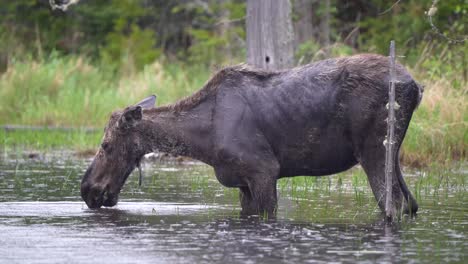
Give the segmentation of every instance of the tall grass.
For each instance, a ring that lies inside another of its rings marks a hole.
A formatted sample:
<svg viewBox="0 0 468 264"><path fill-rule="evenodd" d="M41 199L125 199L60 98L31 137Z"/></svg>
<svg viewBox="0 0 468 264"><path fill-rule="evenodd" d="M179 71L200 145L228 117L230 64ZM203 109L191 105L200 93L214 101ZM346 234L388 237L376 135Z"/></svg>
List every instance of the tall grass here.
<svg viewBox="0 0 468 264"><path fill-rule="evenodd" d="M82 57L52 57L41 62L31 61L13 63L8 70L0 79L0 124L62 125L79 127L84 126L90 126L103 127L111 111L133 104L151 94L157 94L160 103L166 103L171 102L200 88L209 76L209 71L195 67L188 67L178 64L170 64L163 66L158 61L146 67L142 71L135 74L115 74L111 68L104 65L98 67L93 65L86 59Z"/></svg>
<svg viewBox="0 0 468 264"><path fill-rule="evenodd" d="M443 78L439 79L433 79L423 75L415 73L416 78L426 84L425 90L421 104L414 114L404 142L402 155L405 163L415 165L430 164L435 161L439 163L450 163L454 160L459 160L466 161L466 153L468 145L468 99L467 97L468 89L466 81L459 89L452 86L455 81Z"/></svg>
<svg viewBox="0 0 468 264"><path fill-rule="evenodd" d="M80 127L88 126L100 128L104 126L111 112L134 103L151 94L158 94L158 104L170 103L199 89L210 76L211 71L202 66L189 66L185 64L155 62L137 73L133 71L116 73L108 65L97 65L82 57L61 57L53 55L41 61L17 61L11 64L7 72L0 76L0 124L54 125ZM415 113L409 128L404 144L402 155L406 164L419 165L450 162L455 159L465 161L468 142L468 106L466 82L453 88L454 81L440 77L428 76L420 72L415 72L416 79L425 83L426 87L422 103ZM0 140L0 144L18 144L31 145L29 140L23 140L26 136L15 136L10 134L1 133L2 137L8 137L8 140ZM84 146L96 141L97 136L89 136ZM54 145L50 137L44 136L48 143L37 143L42 146L49 144ZM459 78L456 83L461 83Z"/></svg>
<svg viewBox="0 0 468 264"><path fill-rule="evenodd" d="M77 151L80 153L92 155L95 153L95 149L99 144L102 138L102 131L90 133L80 130L63 132L65 131L48 130L30 131L31 130L19 131L7 131L0 129L0 146L4 146L0 150L7 153L16 152L15 149L21 152L25 148L42 151L44 150L66 148Z"/></svg>

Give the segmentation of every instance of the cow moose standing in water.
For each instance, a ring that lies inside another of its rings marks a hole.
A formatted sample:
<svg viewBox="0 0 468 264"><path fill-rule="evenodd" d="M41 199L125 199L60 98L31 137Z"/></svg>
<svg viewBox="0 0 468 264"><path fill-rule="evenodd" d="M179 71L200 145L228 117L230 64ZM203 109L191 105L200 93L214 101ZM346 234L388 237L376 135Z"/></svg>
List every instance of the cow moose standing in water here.
<svg viewBox="0 0 468 264"><path fill-rule="evenodd" d="M379 207L384 211L385 195L385 148L383 144L387 129L387 111L389 76L389 61L387 57L369 54L326 60L284 71L268 72L252 69L244 65L229 67L218 72L196 93L172 105L155 107L155 96L150 97L137 104L113 113L105 129L105 134L100 148L86 172L81 182L81 196L90 209L104 206L113 206L117 203L119 193L129 175L138 165L145 154L158 151L191 157L213 166L218 181L225 186L239 188L242 215L275 213L277 204L276 181L281 178L301 175L316 176L335 174L346 170L359 163L364 169ZM400 107L396 114L393 190L393 210L413 214L418 210L418 205L405 184L400 168L398 153L413 113L422 98L422 90L402 65L396 64L396 99Z"/></svg>

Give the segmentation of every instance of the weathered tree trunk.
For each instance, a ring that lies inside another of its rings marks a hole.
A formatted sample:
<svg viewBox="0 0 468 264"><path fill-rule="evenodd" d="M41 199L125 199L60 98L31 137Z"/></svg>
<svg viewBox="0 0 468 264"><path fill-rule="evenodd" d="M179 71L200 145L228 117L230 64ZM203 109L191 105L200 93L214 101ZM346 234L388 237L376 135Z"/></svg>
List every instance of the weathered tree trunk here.
<svg viewBox="0 0 468 264"><path fill-rule="evenodd" d="M289 0L247 0L247 62L256 67L268 70L276 70L288 68L293 66L293 55L294 51L293 42L294 41L291 14L291 5Z"/></svg>
<svg viewBox="0 0 468 264"><path fill-rule="evenodd" d="M322 21L322 34L321 39L322 39L321 43L322 43L324 48L326 57L329 57L330 35L330 0L325 0L325 9Z"/></svg>
<svg viewBox="0 0 468 264"><path fill-rule="evenodd" d="M219 21L217 24L217 34L222 38L230 39L229 38L228 33L230 25L229 20L230 13L228 8L223 8L220 10ZM231 44L228 40L221 48L221 53L225 55L228 61L231 61L233 56L232 55ZM221 6L225 4L227 0L219 0L218 2Z"/></svg>
<svg viewBox="0 0 468 264"><path fill-rule="evenodd" d="M0 75L4 73L8 70L8 61L9 61L8 57L8 53L6 52L0 52Z"/></svg>
<svg viewBox="0 0 468 264"><path fill-rule="evenodd" d="M295 45L296 47L303 43L307 41L314 40L315 35L317 34L316 29L314 26L314 14L313 10L317 7L316 1L308 0L294 0L293 5L294 14L298 17L294 22L294 33Z"/></svg>

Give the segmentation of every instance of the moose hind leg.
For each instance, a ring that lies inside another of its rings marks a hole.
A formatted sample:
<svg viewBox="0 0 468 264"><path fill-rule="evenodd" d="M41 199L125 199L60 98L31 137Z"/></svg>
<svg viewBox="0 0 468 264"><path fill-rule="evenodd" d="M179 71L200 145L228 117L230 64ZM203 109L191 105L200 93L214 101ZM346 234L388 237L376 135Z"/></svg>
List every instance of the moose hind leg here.
<svg viewBox="0 0 468 264"><path fill-rule="evenodd" d="M377 142L374 140L368 140L368 141L364 148L361 159L361 164L368 177L368 180L374 195L382 211L385 211L386 188L385 177L385 148L381 142ZM394 211L397 212L411 213L415 213L417 209L417 205L414 199L410 193L402 176L398 161L399 145L401 144L396 144L397 149L395 149L394 156L394 165L392 179L392 206Z"/></svg>
<svg viewBox="0 0 468 264"><path fill-rule="evenodd" d="M415 199L412 195L407 186L403 178L403 175L401 171L400 164L398 157L398 153L395 162L395 172L398 179L398 181L400 185L402 193L407 203L407 206L405 207L403 212L406 214L411 214L409 215L415 214L418 210L418 205Z"/></svg>

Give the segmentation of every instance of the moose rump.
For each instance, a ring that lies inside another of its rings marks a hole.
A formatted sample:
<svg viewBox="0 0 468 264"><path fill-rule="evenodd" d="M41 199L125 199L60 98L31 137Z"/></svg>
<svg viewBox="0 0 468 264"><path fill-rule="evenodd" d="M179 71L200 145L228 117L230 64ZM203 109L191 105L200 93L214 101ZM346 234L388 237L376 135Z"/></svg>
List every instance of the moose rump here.
<svg viewBox="0 0 468 264"><path fill-rule="evenodd" d="M215 142L214 148L218 158L215 166L216 174L221 183L231 187L240 187L242 208L246 213L262 211L274 212L276 204L276 182L279 178L303 175L314 176L328 175L344 171L359 163L364 169L380 208L384 211L385 191L385 148L383 143L385 139L387 126L386 120L388 112L386 105L388 101L389 69L388 58L376 55L360 55L346 58L327 60L282 72L275 73L252 71L241 69L229 73L218 87L214 120ZM396 134L396 149L393 187L394 209L410 213L416 213L418 206L407 187L402 176L398 159L398 153L414 110L417 106L422 96L421 88L401 65L397 65L397 73L396 98L401 107L397 113Z"/></svg>

